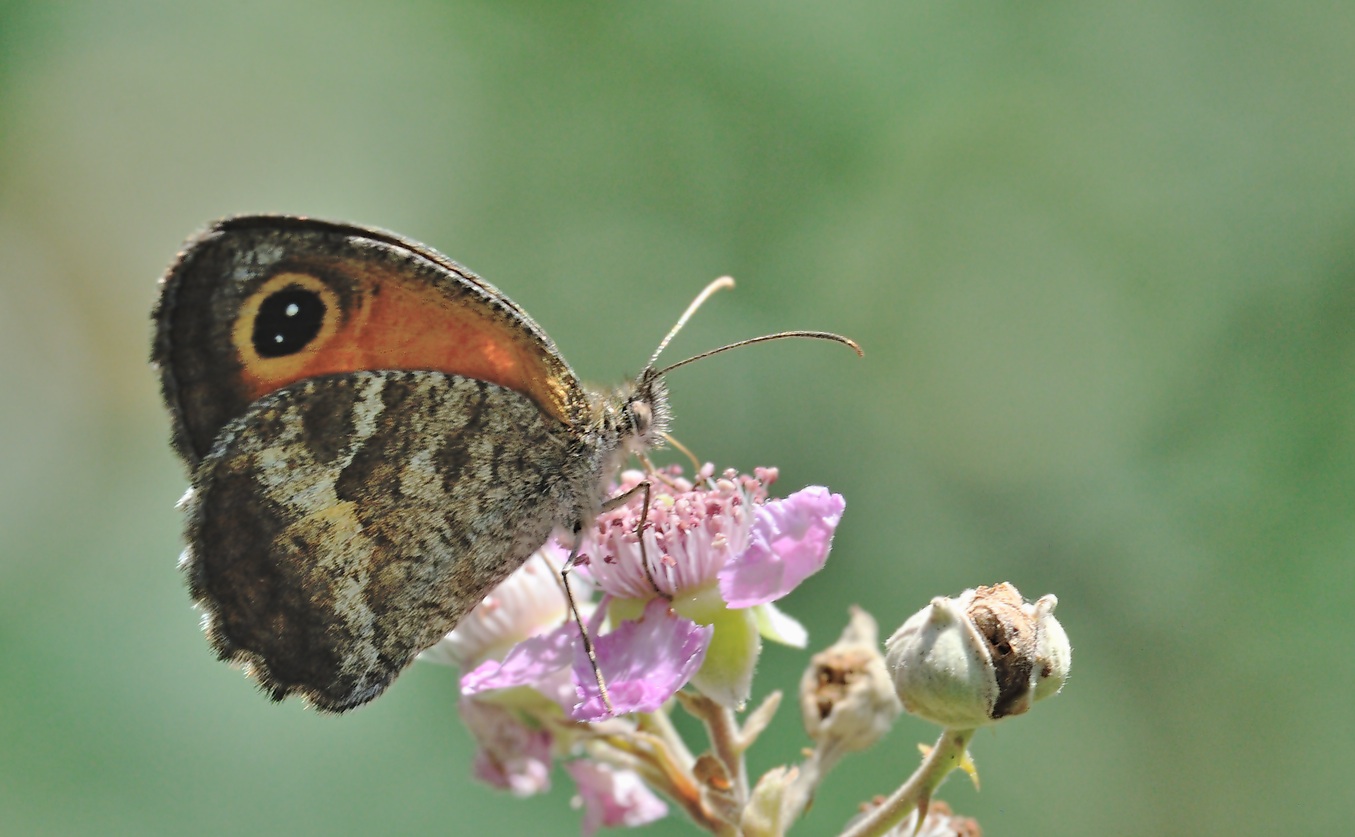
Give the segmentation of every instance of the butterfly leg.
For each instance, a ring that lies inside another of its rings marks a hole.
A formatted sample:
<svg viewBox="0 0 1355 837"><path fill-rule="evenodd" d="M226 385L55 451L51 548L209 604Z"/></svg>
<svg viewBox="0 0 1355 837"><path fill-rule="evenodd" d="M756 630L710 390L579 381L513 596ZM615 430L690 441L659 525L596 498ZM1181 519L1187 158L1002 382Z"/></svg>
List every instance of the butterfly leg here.
<svg viewBox="0 0 1355 837"><path fill-rule="evenodd" d="M601 699L609 715L615 715L615 710L610 699L604 678L599 667L595 649L591 636L578 608L569 583L568 573L576 565L581 546L582 524L577 524L574 533L574 543L566 560L560 569L560 578L565 594L568 606L581 635L584 649L595 677Z"/></svg>
<svg viewBox="0 0 1355 837"><path fill-rule="evenodd" d="M577 563L581 546L582 523L575 527L573 546L568 557L562 566L560 576L570 611L581 632L584 649L594 673L602 701L609 713L614 713L614 708L610 700L605 681L598 664L594 644L575 601L567 576ZM641 516L637 527L642 565L645 575L656 594L663 595L654 578L643 536L652 495L652 489L649 481L645 480L621 494L610 498L603 503L601 511L605 513L625 504L638 493L643 494Z"/></svg>
<svg viewBox="0 0 1355 837"><path fill-rule="evenodd" d="M604 502L602 509L604 513L623 505L638 493L643 493L641 513L635 532L639 543L641 565L645 575L656 595L664 596L653 575L653 570L647 556L647 549L643 534L648 521L648 514L651 502L652 488L649 479L645 479L634 487ZM651 464L646 460L652 474L658 474Z"/></svg>

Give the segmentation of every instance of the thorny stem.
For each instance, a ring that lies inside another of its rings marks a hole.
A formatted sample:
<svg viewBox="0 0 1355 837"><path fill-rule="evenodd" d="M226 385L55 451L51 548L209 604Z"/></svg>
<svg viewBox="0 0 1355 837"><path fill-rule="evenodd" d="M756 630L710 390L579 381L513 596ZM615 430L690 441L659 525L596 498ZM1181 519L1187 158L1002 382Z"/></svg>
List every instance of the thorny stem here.
<svg viewBox="0 0 1355 837"><path fill-rule="evenodd" d="M932 794L950 772L960 765L965 756L966 746L977 730L971 729L957 730L947 729L942 734L934 747L914 774L882 804L841 834L840 837L879 837L901 822L915 809L921 807L924 811L931 799Z"/></svg>

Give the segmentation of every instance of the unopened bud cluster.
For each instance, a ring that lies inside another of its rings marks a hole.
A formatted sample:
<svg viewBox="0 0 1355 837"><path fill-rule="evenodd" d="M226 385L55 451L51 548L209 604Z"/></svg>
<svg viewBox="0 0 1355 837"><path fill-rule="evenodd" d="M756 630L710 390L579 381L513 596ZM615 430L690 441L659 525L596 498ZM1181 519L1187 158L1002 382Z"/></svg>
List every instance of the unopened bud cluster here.
<svg viewBox="0 0 1355 837"><path fill-rule="evenodd" d="M1006 583L968 590L956 598L936 597L931 604L908 619L886 643L886 664L906 711L949 728L972 728L1026 712L1033 702L1058 692L1068 676L1071 653L1067 635L1052 614L1058 601L1052 594L1026 604L1014 585Z"/></svg>

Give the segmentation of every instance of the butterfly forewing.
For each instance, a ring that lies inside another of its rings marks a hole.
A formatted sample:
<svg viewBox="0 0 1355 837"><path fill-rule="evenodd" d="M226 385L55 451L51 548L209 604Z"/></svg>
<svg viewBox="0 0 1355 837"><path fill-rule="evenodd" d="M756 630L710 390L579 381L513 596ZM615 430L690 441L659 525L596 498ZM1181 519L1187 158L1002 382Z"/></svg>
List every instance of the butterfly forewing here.
<svg viewBox="0 0 1355 837"><path fill-rule="evenodd" d="M156 330L152 354L173 421L175 447L190 465L205 455L225 424L266 393L306 378L363 370L433 370L494 382L528 395L544 410L569 425L580 421L585 400L579 383L550 340L526 314L491 285L441 254L389 233L316 220L275 216L255 216L221 220L190 241L163 281L153 318ZM263 325L289 315L302 318L302 331L282 334Z"/></svg>

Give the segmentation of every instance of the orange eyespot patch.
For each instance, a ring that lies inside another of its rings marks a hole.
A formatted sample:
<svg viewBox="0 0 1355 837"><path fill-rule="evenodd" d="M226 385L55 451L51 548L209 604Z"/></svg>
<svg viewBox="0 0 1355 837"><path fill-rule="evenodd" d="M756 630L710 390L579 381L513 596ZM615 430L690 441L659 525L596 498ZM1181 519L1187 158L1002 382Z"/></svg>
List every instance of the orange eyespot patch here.
<svg viewBox="0 0 1355 837"><path fill-rule="evenodd" d="M466 304L468 299L451 299L437 287L412 283L375 265L361 270L352 270L354 286L344 299L321 278L302 272L282 272L266 280L243 302L231 336L242 366L241 381L250 401L306 378L364 370L434 370L491 382L530 396L550 415L569 424L565 392L537 346L521 330L482 306Z"/></svg>

